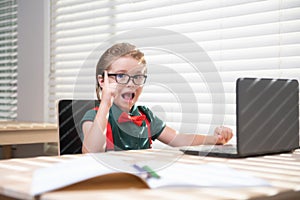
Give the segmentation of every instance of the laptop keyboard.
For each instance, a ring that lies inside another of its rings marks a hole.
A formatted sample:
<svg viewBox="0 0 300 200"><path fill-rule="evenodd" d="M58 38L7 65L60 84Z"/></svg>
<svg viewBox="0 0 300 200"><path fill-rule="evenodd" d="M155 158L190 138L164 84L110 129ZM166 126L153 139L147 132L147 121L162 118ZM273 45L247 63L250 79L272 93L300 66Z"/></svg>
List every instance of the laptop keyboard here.
<svg viewBox="0 0 300 200"><path fill-rule="evenodd" d="M231 145L230 147L229 145L227 146L217 145L216 147L215 145L211 151L219 153L233 153L231 154L237 153L237 149L236 146Z"/></svg>
<svg viewBox="0 0 300 200"><path fill-rule="evenodd" d="M204 152L209 152L224 153L228 153L233 154L237 153L237 149L235 145L231 145L231 144L229 145L208 145L194 146L190 149L192 150L196 150Z"/></svg>

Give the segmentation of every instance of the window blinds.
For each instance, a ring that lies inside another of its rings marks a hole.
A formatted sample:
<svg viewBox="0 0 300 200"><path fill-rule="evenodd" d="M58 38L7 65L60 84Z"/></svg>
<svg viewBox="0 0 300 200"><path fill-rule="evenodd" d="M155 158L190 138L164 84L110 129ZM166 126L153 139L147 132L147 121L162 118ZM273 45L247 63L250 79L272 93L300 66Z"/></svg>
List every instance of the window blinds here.
<svg viewBox="0 0 300 200"><path fill-rule="evenodd" d="M0 120L15 120L17 116L17 4L16 0L1 0L0 3Z"/></svg>
<svg viewBox="0 0 300 200"><path fill-rule="evenodd" d="M211 133L213 126L223 124L235 128L235 80L240 77L295 78L299 80L300 74L300 0L189 0L185 1L175 0L160 1L156 0L133 1L123 0L94 1L90 0L52 0L51 11L51 63L49 113L49 118L55 122L56 100L64 98L77 98L86 99L95 98L95 67L99 57L105 48L117 42L130 42L137 45L146 54L149 76L139 103L148 106L171 126L182 132L192 132Z"/></svg>

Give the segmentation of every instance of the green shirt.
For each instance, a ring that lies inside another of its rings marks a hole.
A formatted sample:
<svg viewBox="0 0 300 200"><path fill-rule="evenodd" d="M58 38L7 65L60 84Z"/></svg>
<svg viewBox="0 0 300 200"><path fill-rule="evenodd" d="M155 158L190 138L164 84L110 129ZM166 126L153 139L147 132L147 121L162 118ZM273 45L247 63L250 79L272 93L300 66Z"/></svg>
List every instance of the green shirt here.
<svg viewBox="0 0 300 200"><path fill-rule="evenodd" d="M145 121L143 122L142 126L138 126L131 122L122 123L118 123L118 119L120 115L123 111L118 108L114 103L113 106L110 108L108 120L111 126L114 144L114 150L128 150L145 149L149 148L150 144L148 132L148 128ZM130 113L131 116L136 116L141 115L140 112L145 114L150 123L151 139L154 140L158 137L166 126L164 122L155 115L154 115L150 109L144 106L136 106L134 105ZM94 121L97 111L95 110L88 110L81 121L81 124L86 121Z"/></svg>

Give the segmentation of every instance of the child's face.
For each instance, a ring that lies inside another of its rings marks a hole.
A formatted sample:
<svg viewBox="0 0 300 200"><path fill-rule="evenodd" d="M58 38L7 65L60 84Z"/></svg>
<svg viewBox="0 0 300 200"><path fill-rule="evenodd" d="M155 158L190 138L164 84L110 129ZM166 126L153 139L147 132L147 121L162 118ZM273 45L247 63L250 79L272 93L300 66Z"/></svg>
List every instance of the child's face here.
<svg viewBox="0 0 300 200"><path fill-rule="evenodd" d="M116 84L116 77L114 76L109 76L109 83L113 85L115 85L114 96L114 104L115 104L122 110L126 112L129 112L132 107L137 101L141 93L142 93L143 85L138 85L134 84L132 78L131 78L127 84ZM140 75L144 75L146 70L145 66L139 64L137 60L129 56L125 57L122 57L118 59L114 62L113 63L108 71L108 75L111 74L128 74L129 76Z"/></svg>

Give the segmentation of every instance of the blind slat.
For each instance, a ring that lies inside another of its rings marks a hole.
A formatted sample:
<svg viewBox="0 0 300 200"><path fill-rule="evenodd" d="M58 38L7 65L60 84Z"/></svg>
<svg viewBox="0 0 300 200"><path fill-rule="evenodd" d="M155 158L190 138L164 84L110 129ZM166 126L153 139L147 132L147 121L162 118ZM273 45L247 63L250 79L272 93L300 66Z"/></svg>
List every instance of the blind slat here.
<svg viewBox="0 0 300 200"><path fill-rule="evenodd" d="M17 0L2 0L0 3L0 120L15 120L17 116L17 61L18 63L17 56L18 56L17 49L17 12Z"/></svg>
<svg viewBox="0 0 300 200"><path fill-rule="evenodd" d="M194 0L152 1L148 0L129 2L125 0L107 1L63 1L57 0L52 3L51 36L51 66L53 70L50 78L49 117L55 122L55 101L61 98L95 98L95 68L99 57L105 49L99 49L103 43L111 39L111 45L116 42L130 42L139 46L145 54L147 62L149 76L139 103L148 106L164 119L170 126L187 128L192 125L182 121L182 112L189 112L189 117L199 117L198 130L208 131L210 126L217 123L211 121L213 113L212 107L216 106L220 118L231 126L235 127L235 80L240 77L300 78L300 1L294 0L267 0L263 1L243 0L208 0L198 1ZM153 27L158 28L150 34L142 31ZM193 113L193 105L196 103L199 113ZM98 57L89 58L96 50ZM219 104L213 106L212 98ZM202 52L195 51L194 45ZM226 114L221 116L223 107ZM205 58L204 60L197 59L198 57Z"/></svg>

